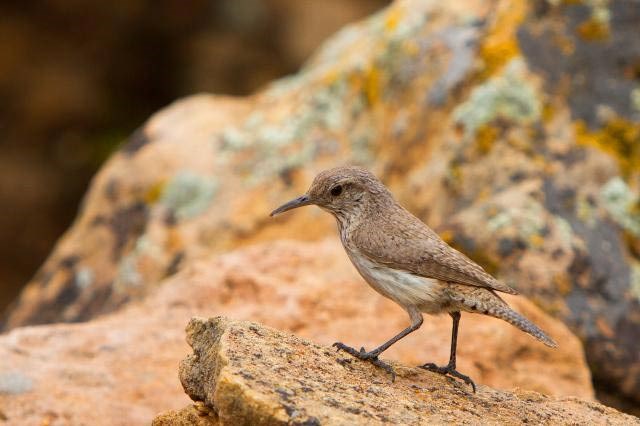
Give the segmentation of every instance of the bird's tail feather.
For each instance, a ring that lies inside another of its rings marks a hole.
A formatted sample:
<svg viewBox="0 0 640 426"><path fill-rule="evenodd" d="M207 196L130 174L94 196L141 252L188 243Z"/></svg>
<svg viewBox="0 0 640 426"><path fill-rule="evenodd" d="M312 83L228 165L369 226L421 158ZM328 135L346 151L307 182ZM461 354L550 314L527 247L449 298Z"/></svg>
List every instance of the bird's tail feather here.
<svg viewBox="0 0 640 426"><path fill-rule="evenodd" d="M549 347L557 347L556 342L537 326L523 316L511 309L505 301L494 292L485 288L473 287L450 283L447 288L448 295L454 306L463 311L488 315L505 321L534 337Z"/></svg>
<svg viewBox="0 0 640 426"><path fill-rule="evenodd" d="M498 307L493 307L488 310L487 314L505 321L534 337L546 345L554 348L558 346L556 342L537 326L526 318L508 307L509 306L502 306Z"/></svg>

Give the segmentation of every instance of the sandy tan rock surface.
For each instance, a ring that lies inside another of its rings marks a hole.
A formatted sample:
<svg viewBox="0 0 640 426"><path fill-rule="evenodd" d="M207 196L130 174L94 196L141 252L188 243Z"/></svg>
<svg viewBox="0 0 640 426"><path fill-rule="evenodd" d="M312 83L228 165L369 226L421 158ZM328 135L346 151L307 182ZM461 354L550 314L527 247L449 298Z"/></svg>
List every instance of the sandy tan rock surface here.
<svg viewBox="0 0 640 426"><path fill-rule="evenodd" d="M333 349L255 323L232 321L220 316L213 319L193 318L187 328L187 339L194 352L181 362L180 377L186 393L197 403L198 411L203 414L201 424L242 425L273 425L280 424L309 425L399 424L404 425L433 424L560 424L627 425L640 424L640 420L597 403L573 398L548 397L532 391L500 391L481 385L474 394L467 386L450 378L399 364L393 365L399 377L391 383L388 374L370 364L356 361L349 357L337 359ZM181 418L193 419L195 410L191 408L178 413L172 412L162 415L153 423L157 426L170 424Z"/></svg>
<svg viewBox="0 0 640 426"><path fill-rule="evenodd" d="M192 316L225 315L232 318L257 321L327 346L338 340L357 346L371 347L382 342L407 325L408 319L402 310L370 289L357 274L336 238L317 243L285 242L266 243L221 255L202 257L169 279L153 295L114 314L82 324L62 324L18 328L0 337L0 414L8 425L39 424L47 420L52 425L77 424L146 424L159 412L184 407L188 402L178 380L178 363L190 352L184 337L184 327ZM554 351L505 323L492 318L463 314L458 347L459 369L473 377L478 384L504 389L520 388L560 396L574 395L584 399L592 398L593 392L580 341L562 324L520 297L511 297L508 302L549 332L561 345ZM448 317L426 317L423 327L385 353L383 358L411 365L432 361L443 363L447 360L451 325ZM457 384L446 384L457 393Z"/></svg>

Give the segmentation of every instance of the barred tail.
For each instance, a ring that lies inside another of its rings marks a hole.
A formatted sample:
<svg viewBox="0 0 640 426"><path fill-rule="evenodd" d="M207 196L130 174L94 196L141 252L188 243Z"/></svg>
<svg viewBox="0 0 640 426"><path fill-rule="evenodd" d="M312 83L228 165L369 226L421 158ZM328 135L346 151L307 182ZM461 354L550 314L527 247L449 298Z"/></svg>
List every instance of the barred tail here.
<svg viewBox="0 0 640 426"><path fill-rule="evenodd" d="M537 326L523 316L506 306L501 306L499 307L493 307L488 310L487 314L505 321L534 337L549 347L555 348L558 346L556 342Z"/></svg>

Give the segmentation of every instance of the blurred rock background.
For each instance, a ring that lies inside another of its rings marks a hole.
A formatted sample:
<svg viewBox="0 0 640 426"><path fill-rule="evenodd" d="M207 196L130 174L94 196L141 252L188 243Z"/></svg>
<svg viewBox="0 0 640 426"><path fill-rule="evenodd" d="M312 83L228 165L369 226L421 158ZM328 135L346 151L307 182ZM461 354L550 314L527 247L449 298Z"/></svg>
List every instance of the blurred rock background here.
<svg viewBox="0 0 640 426"><path fill-rule="evenodd" d="M389 2L382 0L191 0L123 0L87 4L78 0L5 0L0 3L0 191L0 312L6 307L43 261L57 239L72 221L91 176L120 142L154 112L178 98L201 91L237 95L249 94L270 80L295 71L324 39L346 24L368 15Z"/></svg>
<svg viewBox="0 0 640 426"><path fill-rule="evenodd" d="M182 276L186 285L194 284L199 260L261 241L335 238L335 225L328 215L311 208L270 220L266 215L275 205L304 191L317 171L345 162L365 165L382 178L401 202L455 246L572 330L582 343L598 399L637 414L640 401L640 29L639 0L583 1L470 0L457 2L398 0L392 6L329 38L300 71L256 91L253 78L264 71L266 81L280 74L263 64L247 72L246 92L221 89L214 84L198 87L214 94L186 97L179 90L163 102L176 101L151 115L122 113L136 130L95 176L76 220L0 323L12 340L33 324L80 322L89 329L102 318L112 318L177 282L172 277ZM180 72L165 74L180 81L209 81L227 56L194 47L190 54L209 62L211 69L187 74L178 55L153 62L154 52L177 42L154 34L157 49L147 48L102 73L109 82L147 56L149 76L130 90L145 88L154 73L165 75L162 63L179 64ZM264 288L264 284L241 285L234 279L223 282L218 298L242 302L228 314L239 317L265 302L247 303L246 294ZM299 307L282 303L283 309L302 319L308 311L329 312L318 303L336 299L340 285L326 292L309 292L313 299ZM80 151L71 147L40 155L52 169L57 156L67 162ZM313 24L327 30L311 2L295 2ZM103 150L85 157L98 162L124 137L116 134ZM340 298L347 319L359 319L353 298ZM287 43L302 43L308 26L282 35ZM206 314L216 315L215 297L196 297ZM296 290L306 292L303 275L286 268ZM242 65L215 80L243 81ZM236 14L252 23L257 5ZM27 358L19 374L29 375L35 358ZM102 139L89 133L77 139L77 145ZM219 44L229 38L224 31L208 36ZM242 269L254 270L257 264L238 257ZM291 320L291 331L299 334L305 327ZM264 62L287 66L274 54ZM62 330L63 325L50 324L38 330ZM51 193L54 179L46 180L43 189ZM119 49L140 38L134 32ZM252 94L244 97L222 96L214 93ZM153 25L170 18L156 14ZM82 129L88 119L66 128ZM207 46L204 35L193 46ZM122 102L121 113L135 103ZM307 337L321 341L321 334L311 333ZM273 37L255 35L261 43ZM234 11L243 3L228 3ZM26 178L12 180L15 188ZM97 52L94 67L104 54Z"/></svg>

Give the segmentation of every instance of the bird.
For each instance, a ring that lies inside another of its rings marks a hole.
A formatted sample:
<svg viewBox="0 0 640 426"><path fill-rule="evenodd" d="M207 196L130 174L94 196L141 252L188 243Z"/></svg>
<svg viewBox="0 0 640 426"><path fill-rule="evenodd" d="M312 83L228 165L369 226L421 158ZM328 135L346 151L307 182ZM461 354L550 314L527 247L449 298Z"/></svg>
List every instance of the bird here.
<svg viewBox="0 0 640 426"><path fill-rule="evenodd" d="M399 340L419 329L423 322L423 315L449 314L452 319L452 328L449 363L443 367L430 362L418 367L462 380L476 392L476 384L470 377L459 372L456 368L457 335L462 312L486 315L503 320L535 338L550 347L557 347L556 342L537 326L509 306L497 293L517 294L516 290L496 279L465 255L450 246L433 230L397 202L392 194L376 176L365 168L354 166L341 166L319 172L305 194L285 203L271 212L272 217L293 209L309 205L315 205L335 216L341 241L347 255L359 273L374 290L395 302L409 314L410 325L376 348L367 352L363 347L359 350L336 341L333 346L361 360L367 361L385 370L395 379L393 368L378 356Z"/></svg>

